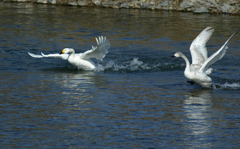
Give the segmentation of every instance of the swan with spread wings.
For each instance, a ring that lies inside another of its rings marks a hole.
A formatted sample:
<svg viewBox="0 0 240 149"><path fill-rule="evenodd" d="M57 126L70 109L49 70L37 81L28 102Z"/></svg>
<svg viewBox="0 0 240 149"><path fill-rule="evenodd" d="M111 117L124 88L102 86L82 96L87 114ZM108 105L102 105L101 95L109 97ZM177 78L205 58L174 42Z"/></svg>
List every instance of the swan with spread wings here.
<svg viewBox="0 0 240 149"><path fill-rule="evenodd" d="M184 73L185 77L189 79L193 82L198 84L205 88L211 88L212 86L212 79L208 76L206 76L212 72L212 68L209 67L224 56L226 51L227 51L229 42L231 39L238 31L237 31L230 36L230 37L224 44L221 48L209 57L208 56L206 46L207 41L209 40L214 31L215 30L211 27L207 27L194 39L190 47L190 51L192 58L192 65L187 58L183 53L179 52L175 53L173 57L181 57L185 60L186 64L186 67Z"/></svg>
<svg viewBox="0 0 240 149"><path fill-rule="evenodd" d="M74 49L70 48L65 48L58 54L48 54L46 55L41 52L41 55L38 55L28 52L29 55L34 58L46 58L44 57L60 58L64 60L68 60L69 62L70 63L75 66L79 69L90 70L94 70L96 67L92 61L89 59L94 58L101 61L102 61L105 56L108 52L109 47L110 49L110 44L106 37L101 36L97 38L96 39L97 45L96 47L92 46L92 49L87 51L83 53L78 53L76 54Z"/></svg>

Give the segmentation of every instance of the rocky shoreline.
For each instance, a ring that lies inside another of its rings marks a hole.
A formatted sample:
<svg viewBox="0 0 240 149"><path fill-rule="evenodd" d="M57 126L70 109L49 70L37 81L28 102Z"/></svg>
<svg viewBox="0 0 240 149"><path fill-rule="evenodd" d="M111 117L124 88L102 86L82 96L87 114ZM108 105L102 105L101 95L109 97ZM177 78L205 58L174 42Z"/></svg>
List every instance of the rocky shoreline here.
<svg viewBox="0 0 240 149"><path fill-rule="evenodd" d="M123 9L121 8L130 9L145 9L158 10L179 11L184 11L196 13L208 13L227 14L240 15L240 0L2 0L5 2L26 2L41 3L45 4L62 5L67 5L83 7L103 7L108 8Z"/></svg>

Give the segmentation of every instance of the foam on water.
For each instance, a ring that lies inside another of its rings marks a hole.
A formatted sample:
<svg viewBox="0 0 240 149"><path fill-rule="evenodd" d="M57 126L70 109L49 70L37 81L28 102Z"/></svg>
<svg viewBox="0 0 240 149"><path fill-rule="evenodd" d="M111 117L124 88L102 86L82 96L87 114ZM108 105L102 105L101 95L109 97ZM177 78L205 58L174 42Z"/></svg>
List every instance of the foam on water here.
<svg viewBox="0 0 240 149"><path fill-rule="evenodd" d="M213 85L213 89L221 90L228 89L232 90L236 90L240 89L240 83L229 83L227 82L223 84L214 83Z"/></svg>
<svg viewBox="0 0 240 149"><path fill-rule="evenodd" d="M97 64L96 71L112 71L119 72L117 71L121 72L123 71L126 72L132 72L142 70L150 70L154 67L157 67L157 65L155 66L150 66L149 64L145 63L144 62L139 60L139 58L133 58L133 60L128 61L124 62L120 62L112 60L111 60L107 62L106 62L105 66L101 65L102 64Z"/></svg>
<svg viewBox="0 0 240 149"><path fill-rule="evenodd" d="M165 62L163 63L159 61L155 62L148 63L144 62L138 58L133 58L130 60L126 60L122 61L116 60L112 60L108 61L104 64L99 64L101 63L96 64L96 70L94 71L106 71L123 72L128 72L145 71L149 71L153 70L157 71L161 70L164 71L173 70L176 68L182 67L183 66L174 65L173 63L169 62Z"/></svg>

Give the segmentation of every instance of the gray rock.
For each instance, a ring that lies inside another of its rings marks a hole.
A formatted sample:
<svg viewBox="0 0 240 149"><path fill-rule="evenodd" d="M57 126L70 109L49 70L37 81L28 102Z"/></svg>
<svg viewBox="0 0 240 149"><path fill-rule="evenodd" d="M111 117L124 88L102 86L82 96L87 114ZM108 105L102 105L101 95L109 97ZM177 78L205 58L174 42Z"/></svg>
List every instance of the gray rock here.
<svg viewBox="0 0 240 149"><path fill-rule="evenodd" d="M208 13L209 12L207 8L203 6L199 8L194 11L194 13Z"/></svg>
<svg viewBox="0 0 240 149"><path fill-rule="evenodd" d="M161 5L159 5L161 4L157 5L156 9L161 9Z"/></svg>
<svg viewBox="0 0 240 149"><path fill-rule="evenodd" d="M162 7L167 7L168 5L168 0L163 0L161 4Z"/></svg>
<svg viewBox="0 0 240 149"><path fill-rule="evenodd" d="M129 4L127 3L122 3L120 6L120 8L129 8Z"/></svg>
<svg viewBox="0 0 240 149"><path fill-rule="evenodd" d="M47 3L49 1L45 0L37 0L37 3Z"/></svg>
<svg viewBox="0 0 240 149"><path fill-rule="evenodd" d="M87 6L88 2L87 4L87 0L78 0L77 3L79 6Z"/></svg>
<svg viewBox="0 0 240 149"><path fill-rule="evenodd" d="M233 9L231 8L233 7L228 4L224 3L223 6L220 7L222 12L226 13L230 11L229 10Z"/></svg>
<svg viewBox="0 0 240 149"><path fill-rule="evenodd" d="M195 0L185 0L180 4L180 8L181 7L185 9L193 7L195 4Z"/></svg>
<svg viewBox="0 0 240 149"><path fill-rule="evenodd" d="M102 6L107 7L108 6L108 2L102 2Z"/></svg>
<svg viewBox="0 0 240 149"><path fill-rule="evenodd" d="M147 3L145 3L141 2L140 4L141 8L149 8Z"/></svg>
<svg viewBox="0 0 240 149"><path fill-rule="evenodd" d="M75 6L77 6L77 2L69 2L68 5Z"/></svg>
<svg viewBox="0 0 240 149"><path fill-rule="evenodd" d="M101 2L100 0L94 0L94 4L97 6L100 6Z"/></svg>
<svg viewBox="0 0 240 149"><path fill-rule="evenodd" d="M56 4L56 0L48 0L48 3L55 4Z"/></svg>
<svg viewBox="0 0 240 149"><path fill-rule="evenodd" d="M155 3L156 2L152 1L151 0L150 5L155 5Z"/></svg>

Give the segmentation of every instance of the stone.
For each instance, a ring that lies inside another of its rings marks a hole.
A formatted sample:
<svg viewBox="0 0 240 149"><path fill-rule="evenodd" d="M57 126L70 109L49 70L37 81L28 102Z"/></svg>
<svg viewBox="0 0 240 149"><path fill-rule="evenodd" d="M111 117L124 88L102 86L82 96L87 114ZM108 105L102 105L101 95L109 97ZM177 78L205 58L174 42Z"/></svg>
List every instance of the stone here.
<svg viewBox="0 0 240 149"><path fill-rule="evenodd" d="M87 6L88 5L87 0L78 0L77 3L79 6Z"/></svg>
<svg viewBox="0 0 240 149"><path fill-rule="evenodd" d="M156 9L161 9L161 4L160 4L158 5L157 5Z"/></svg>
<svg viewBox="0 0 240 149"><path fill-rule="evenodd" d="M154 10L155 9L172 11L187 11L195 13L220 13L235 14L240 15L240 0L1 0L4 2L19 2L46 3L53 4L62 5L85 6L109 7L114 8L131 8L150 9Z"/></svg>
<svg viewBox="0 0 240 149"><path fill-rule="evenodd" d="M155 5L155 3L156 2L152 1L151 0L150 5Z"/></svg>
<svg viewBox="0 0 240 149"><path fill-rule="evenodd" d="M200 14L201 13L208 13L210 11L205 7L203 6L199 8L194 11L194 13Z"/></svg>
<svg viewBox="0 0 240 149"><path fill-rule="evenodd" d="M129 4L127 3L122 3L120 6L120 8L129 8Z"/></svg>
<svg viewBox="0 0 240 149"><path fill-rule="evenodd" d="M77 2L69 2L68 5L75 6L77 6Z"/></svg>
<svg viewBox="0 0 240 149"><path fill-rule="evenodd" d="M117 6L113 6L110 8L119 9L119 7Z"/></svg>
<svg viewBox="0 0 240 149"><path fill-rule="evenodd" d="M56 0L48 0L48 3L55 4L56 4Z"/></svg>
<svg viewBox="0 0 240 149"><path fill-rule="evenodd" d="M183 0L183 1L180 5L180 7L185 8L183 9L187 9L190 8L194 6L196 1L194 0Z"/></svg>
<svg viewBox="0 0 240 149"><path fill-rule="evenodd" d="M49 1L45 0L37 0L37 3L43 3L45 4Z"/></svg>
<svg viewBox="0 0 240 149"><path fill-rule="evenodd" d="M149 8L147 3L141 2L140 4L141 8Z"/></svg>
<svg viewBox="0 0 240 149"><path fill-rule="evenodd" d="M233 7L228 4L224 3L223 6L220 7L222 12L226 13L230 11L232 8Z"/></svg>
<svg viewBox="0 0 240 149"><path fill-rule="evenodd" d="M99 0L94 0L94 4L97 6L100 6L101 5L101 1Z"/></svg>
<svg viewBox="0 0 240 149"><path fill-rule="evenodd" d="M102 2L102 6L104 7L108 7L108 5L109 7L108 2Z"/></svg>
<svg viewBox="0 0 240 149"><path fill-rule="evenodd" d="M162 7L167 7L168 5L168 0L163 0L161 4Z"/></svg>

